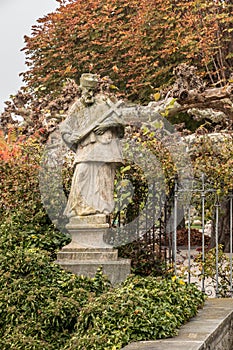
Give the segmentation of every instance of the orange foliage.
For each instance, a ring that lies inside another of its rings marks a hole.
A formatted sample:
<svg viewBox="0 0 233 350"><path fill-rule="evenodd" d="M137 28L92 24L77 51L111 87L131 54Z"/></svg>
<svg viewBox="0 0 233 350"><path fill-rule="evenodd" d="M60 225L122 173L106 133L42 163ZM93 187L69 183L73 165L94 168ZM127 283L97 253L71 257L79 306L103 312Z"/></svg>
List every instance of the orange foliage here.
<svg viewBox="0 0 233 350"><path fill-rule="evenodd" d="M15 159L14 160L21 156L22 152L21 153L21 148L18 143L13 142L15 130L14 129L10 130L9 130L7 138L4 137L4 134L1 129L0 132L0 159L6 162L10 161L11 159Z"/></svg>
<svg viewBox="0 0 233 350"><path fill-rule="evenodd" d="M70 0L58 2L62 5L57 11L44 17L38 21L38 25L34 26L31 37L25 37L26 44L25 51L29 68L23 75L24 79L32 88L36 88L38 96L50 92L59 93L67 78L79 77L84 71L90 71L105 75L109 75L121 91L133 100L147 101L151 93L169 83L173 68L182 62L197 65L201 73L209 79L211 83L225 84L232 71L232 38L233 6L229 1L177 0L89 0L88 2Z"/></svg>
<svg viewBox="0 0 233 350"><path fill-rule="evenodd" d="M25 210L24 215L28 215L34 212L37 207L41 207L41 200L38 183L38 174L40 161L41 149L38 138L32 137L27 139L19 138L15 140L15 131L13 130L8 133L7 138L4 138L4 134L0 130L0 171L1 175L0 188L1 195L0 200L0 210L2 217L11 213L14 211L20 211L23 207Z"/></svg>

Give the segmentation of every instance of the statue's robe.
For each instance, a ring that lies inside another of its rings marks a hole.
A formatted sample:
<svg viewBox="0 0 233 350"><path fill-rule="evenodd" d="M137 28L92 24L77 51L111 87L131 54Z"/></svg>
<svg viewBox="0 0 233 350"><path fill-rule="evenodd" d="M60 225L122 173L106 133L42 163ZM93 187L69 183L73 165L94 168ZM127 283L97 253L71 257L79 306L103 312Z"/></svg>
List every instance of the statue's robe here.
<svg viewBox="0 0 233 350"><path fill-rule="evenodd" d="M75 157L74 164L75 168L68 202L64 213L67 217L89 215L101 213L108 215L114 210L114 180L116 167L123 163L123 158L119 139L123 137L124 133L124 124L120 115L117 111L111 110L111 104L118 101L111 101L104 94L100 94L95 97L95 103L87 107L83 104L81 99L77 100L72 107L65 121L61 124L60 128L63 139L70 149L75 150ZM75 135L79 135L77 142L74 141Z"/></svg>

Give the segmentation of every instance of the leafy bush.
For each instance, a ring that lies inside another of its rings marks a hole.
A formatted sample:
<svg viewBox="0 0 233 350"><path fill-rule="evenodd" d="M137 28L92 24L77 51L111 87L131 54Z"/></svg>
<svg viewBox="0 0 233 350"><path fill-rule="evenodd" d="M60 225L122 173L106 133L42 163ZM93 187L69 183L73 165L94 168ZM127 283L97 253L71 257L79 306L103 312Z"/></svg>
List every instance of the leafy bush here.
<svg viewBox="0 0 233 350"><path fill-rule="evenodd" d="M49 350L61 348L74 329L77 317L81 309L91 298L95 297L104 291L108 289L109 284L104 278L101 273L97 273L96 278L92 279L77 276L60 269L59 265L51 264L48 254L35 248L25 249L21 247L17 247L13 250L8 250L1 249L0 254L0 268L1 272L0 279L0 345L1 350L38 349Z"/></svg>
<svg viewBox="0 0 233 350"><path fill-rule="evenodd" d="M132 341L149 340L175 336L180 326L197 313L198 308L203 304L205 297L197 288L194 284L187 284L182 280L175 277L168 279L148 277L146 278L136 276L132 276L127 279L123 285L104 294L95 299L91 304L84 306L80 313L76 326L76 331L72 338L64 349L67 350L94 350L119 349Z"/></svg>
<svg viewBox="0 0 233 350"><path fill-rule="evenodd" d="M29 223L22 222L20 216L14 215L4 221L0 223L1 245L1 249L8 250L14 250L16 246L20 246L22 248L38 248L46 251L50 253L52 260L56 259L56 251L66 244L70 242L70 237L67 235L55 229L54 225L50 223L43 224L44 219L44 213L37 213L38 221L35 225L35 218L33 223L29 222Z"/></svg>
<svg viewBox="0 0 233 350"><path fill-rule="evenodd" d="M204 297L194 285L187 285L181 280L176 278L168 279L148 277L144 278L132 276L121 286L112 289L100 270L93 279L74 275L61 269L55 264L51 262L51 254L27 244L26 232L23 236L15 227L15 232L12 228L7 238L6 234L1 237L0 242L0 346L1 350L24 350L93 349L118 349L122 346L134 340L151 339L173 336L181 324L196 314L198 307L202 305Z"/></svg>
<svg viewBox="0 0 233 350"><path fill-rule="evenodd" d="M25 141L19 141L5 144L5 149L0 151L0 167L1 175L0 192L1 190L0 207L1 219L11 216L14 213L20 213L22 221L28 222L32 220L37 211L42 208L41 199L38 183L38 176L40 160L42 149L37 138L32 138Z"/></svg>
<svg viewBox="0 0 233 350"><path fill-rule="evenodd" d="M0 151L0 167L1 177L0 190L1 194L0 199L0 222L1 244L6 249L14 249L15 245L20 245L25 248L35 247L48 251L52 254L52 258L56 257L56 250L60 248L70 240L69 236L57 230L51 221L42 204L39 183L39 175L41 155L43 151L43 147L40 143L39 139L36 135L26 140L10 141L11 132L8 136L8 143L0 133L0 141L2 148Z"/></svg>
<svg viewBox="0 0 233 350"><path fill-rule="evenodd" d="M24 350L93 349L117 349L133 340L161 338L174 335L179 326L195 314L204 301L204 297L194 285L187 285L181 280L175 278L167 279L149 277L145 278L131 276L122 286L110 289L109 283L99 271L93 279L77 276L63 270L58 266L51 262L51 254L35 247L39 235L27 235L29 231L25 230L20 231L20 227L10 221L1 224L3 234L0 239L0 349ZM48 234L40 237L41 241L45 236L48 245L53 247L53 240L57 237ZM41 247L45 246L45 243L41 242Z"/></svg>

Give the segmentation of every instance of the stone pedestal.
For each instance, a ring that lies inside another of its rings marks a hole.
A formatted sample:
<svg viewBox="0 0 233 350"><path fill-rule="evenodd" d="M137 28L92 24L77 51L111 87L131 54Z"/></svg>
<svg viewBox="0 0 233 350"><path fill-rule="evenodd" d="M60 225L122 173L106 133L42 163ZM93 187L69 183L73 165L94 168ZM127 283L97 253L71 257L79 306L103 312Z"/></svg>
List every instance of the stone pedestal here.
<svg viewBox="0 0 233 350"><path fill-rule="evenodd" d="M108 231L109 227L105 215L91 215L89 216L72 217L67 227L67 228L73 240L59 252L57 256L57 262L61 267L78 275L82 275L90 277L94 277L97 270L101 265L104 275L107 275L112 284L122 283L130 273L130 260L126 259L118 259L118 251L104 241L104 238Z"/></svg>

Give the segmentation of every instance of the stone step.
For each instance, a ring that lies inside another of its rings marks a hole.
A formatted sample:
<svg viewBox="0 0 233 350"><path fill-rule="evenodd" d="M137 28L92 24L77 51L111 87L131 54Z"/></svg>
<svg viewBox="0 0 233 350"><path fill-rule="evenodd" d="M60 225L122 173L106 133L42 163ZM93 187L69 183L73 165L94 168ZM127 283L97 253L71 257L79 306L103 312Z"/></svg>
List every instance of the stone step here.
<svg viewBox="0 0 233 350"><path fill-rule="evenodd" d="M69 250L65 250L65 249L59 252L58 252L57 256L58 260L72 260L73 262L77 260L77 261L96 260L100 261L104 260L104 261L108 260L113 261L118 259L118 251L114 249L107 249L109 248L103 249L94 249L89 248L85 249L86 248L79 248L81 249Z"/></svg>

